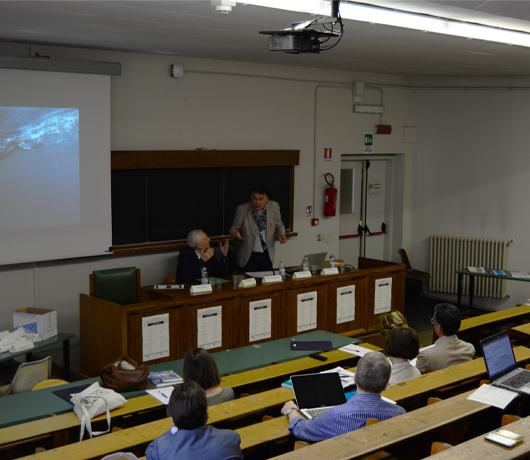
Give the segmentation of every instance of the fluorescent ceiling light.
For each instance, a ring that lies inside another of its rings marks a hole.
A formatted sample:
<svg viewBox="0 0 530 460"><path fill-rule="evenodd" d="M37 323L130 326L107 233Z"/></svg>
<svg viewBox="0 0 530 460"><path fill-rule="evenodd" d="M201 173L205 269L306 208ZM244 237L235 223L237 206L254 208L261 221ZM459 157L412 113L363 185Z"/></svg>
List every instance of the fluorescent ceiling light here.
<svg viewBox="0 0 530 460"><path fill-rule="evenodd" d="M402 11L393 10L360 4L341 2L339 9L342 18L351 20L391 26L468 38L521 46L530 47L530 37L529 33L458 21ZM319 0L249 0L245 3L254 5L307 13L325 16L329 16L331 12L330 2Z"/></svg>

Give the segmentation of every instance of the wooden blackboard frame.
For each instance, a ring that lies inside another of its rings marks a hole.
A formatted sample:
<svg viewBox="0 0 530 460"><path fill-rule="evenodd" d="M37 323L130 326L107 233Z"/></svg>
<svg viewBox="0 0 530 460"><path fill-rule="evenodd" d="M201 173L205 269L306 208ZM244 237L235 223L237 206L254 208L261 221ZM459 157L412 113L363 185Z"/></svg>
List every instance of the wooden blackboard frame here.
<svg viewBox="0 0 530 460"><path fill-rule="evenodd" d="M299 165L299 150L189 150L187 151L111 151L111 170L179 169L186 168L215 168L248 167L284 166L290 167L290 207L287 237L298 235L293 231L294 209L294 166ZM186 240L175 240L152 243L142 243L117 246L113 247L113 254L119 255L180 249L187 245ZM225 235L216 235L211 237L212 242L217 242L225 239Z"/></svg>

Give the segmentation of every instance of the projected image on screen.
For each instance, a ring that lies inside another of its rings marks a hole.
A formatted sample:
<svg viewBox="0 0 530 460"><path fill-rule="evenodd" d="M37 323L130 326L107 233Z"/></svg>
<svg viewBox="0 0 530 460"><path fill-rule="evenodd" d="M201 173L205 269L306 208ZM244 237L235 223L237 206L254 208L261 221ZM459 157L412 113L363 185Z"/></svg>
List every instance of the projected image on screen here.
<svg viewBox="0 0 530 460"><path fill-rule="evenodd" d="M0 107L0 231L69 225L78 225L80 221L79 147L79 109L62 108Z"/></svg>

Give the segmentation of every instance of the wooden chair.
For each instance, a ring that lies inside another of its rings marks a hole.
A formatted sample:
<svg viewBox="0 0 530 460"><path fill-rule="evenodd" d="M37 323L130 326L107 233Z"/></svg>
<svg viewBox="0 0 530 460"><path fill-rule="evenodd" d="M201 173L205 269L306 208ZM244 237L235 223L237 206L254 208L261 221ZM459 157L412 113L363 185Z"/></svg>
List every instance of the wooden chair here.
<svg viewBox="0 0 530 460"><path fill-rule="evenodd" d="M503 427L507 425L522 419L522 417L515 415L508 414L504 414L502 417L501 423L501 427Z"/></svg>
<svg viewBox="0 0 530 460"><path fill-rule="evenodd" d="M398 251L401 258L401 262L406 266L406 278L408 281L408 285L413 289L419 291L417 295L424 295L423 290L423 282L429 282L430 278L430 274L425 272L413 269L408 258L408 256L405 249L401 248Z"/></svg>
<svg viewBox="0 0 530 460"><path fill-rule="evenodd" d="M56 386L68 383L70 383L66 381L61 379L48 379L38 383L33 387L31 391L39 390L40 389L49 387Z"/></svg>
<svg viewBox="0 0 530 460"><path fill-rule="evenodd" d="M95 271L89 276L90 288L90 296L109 301L121 305L128 305L140 302L140 270L134 267L121 268Z"/></svg>
<svg viewBox="0 0 530 460"><path fill-rule="evenodd" d="M431 448L431 455L447 450L453 447L452 445L444 442L439 442L437 441L432 443Z"/></svg>
<svg viewBox="0 0 530 460"><path fill-rule="evenodd" d="M299 440L296 440L294 444L294 450L297 450L308 446L311 445L307 442Z"/></svg>
<svg viewBox="0 0 530 460"><path fill-rule="evenodd" d="M427 401L427 405L430 405L438 403L444 401L440 398L436 397L429 397Z"/></svg>
<svg viewBox="0 0 530 460"><path fill-rule="evenodd" d="M161 284L174 284L176 281L176 274L171 274L173 275L169 275L164 278Z"/></svg>

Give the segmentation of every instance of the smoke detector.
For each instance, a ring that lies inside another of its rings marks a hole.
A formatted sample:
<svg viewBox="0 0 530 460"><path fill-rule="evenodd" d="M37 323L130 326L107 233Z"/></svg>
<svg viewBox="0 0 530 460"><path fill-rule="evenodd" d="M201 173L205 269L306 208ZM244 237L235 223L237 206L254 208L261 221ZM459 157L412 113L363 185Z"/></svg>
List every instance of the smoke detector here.
<svg viewBox="0 0 530 460"><path fill-rule="evenodd" d="M215 7L216 12L219 14L225 14L225 15L229 14L232 10L232 8L236 6L236 1L228 0L211 0L211 5Z"/></svg>

